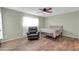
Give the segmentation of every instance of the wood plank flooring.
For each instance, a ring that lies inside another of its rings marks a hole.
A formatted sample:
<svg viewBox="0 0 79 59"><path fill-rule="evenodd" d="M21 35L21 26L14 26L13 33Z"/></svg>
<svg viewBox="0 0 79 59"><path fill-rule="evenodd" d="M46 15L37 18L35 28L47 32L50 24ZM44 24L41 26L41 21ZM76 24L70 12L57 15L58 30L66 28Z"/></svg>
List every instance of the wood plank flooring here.
<svg viewBox="0 0 79 59"><path fill-rule="evenodd" d="M66 37L60 37L55 40L51 38L45 37L43 37L38 40L30 41L26 38L23 38L15 40L10 41L3 43L2 44L0 50L1 51L78 51L79 49L79 43L77 39Z"/></svg>

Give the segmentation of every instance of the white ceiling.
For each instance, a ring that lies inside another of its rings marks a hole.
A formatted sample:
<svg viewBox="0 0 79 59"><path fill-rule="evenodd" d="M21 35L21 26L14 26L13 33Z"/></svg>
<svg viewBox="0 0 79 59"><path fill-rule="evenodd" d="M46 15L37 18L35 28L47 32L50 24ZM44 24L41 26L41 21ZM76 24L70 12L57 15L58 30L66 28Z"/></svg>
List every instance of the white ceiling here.
<svg viewBox="0 0 79 59"><path fill-rule="evenodd" d="M6 7L10 9L17 10L17 11L20 11L25 13L32 14L32 15L37 15L37 16L48 17L48 16L54 16L54 15L64 14L64 13L69 13L69 12L79 11L79 7L52 7L53 9L52 9L53 13L50 13L50 14L43 14L43 13L41 13L41 11L38 9L42 7ZM43 7L42 8L43 8Z"/></svg>

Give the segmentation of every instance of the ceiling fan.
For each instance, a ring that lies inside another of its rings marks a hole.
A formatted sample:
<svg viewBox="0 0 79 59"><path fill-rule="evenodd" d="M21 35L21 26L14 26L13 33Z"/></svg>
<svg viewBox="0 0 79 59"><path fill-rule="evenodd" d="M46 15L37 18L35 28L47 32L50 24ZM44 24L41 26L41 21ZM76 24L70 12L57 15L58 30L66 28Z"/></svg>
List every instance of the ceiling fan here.
<svg viewBox="0 0 79 59"><path fill-rule="evenodd" d="M52 8L51 7L47 7L45 8L40 8L39 10L44 13L52 13Z"/></svg>

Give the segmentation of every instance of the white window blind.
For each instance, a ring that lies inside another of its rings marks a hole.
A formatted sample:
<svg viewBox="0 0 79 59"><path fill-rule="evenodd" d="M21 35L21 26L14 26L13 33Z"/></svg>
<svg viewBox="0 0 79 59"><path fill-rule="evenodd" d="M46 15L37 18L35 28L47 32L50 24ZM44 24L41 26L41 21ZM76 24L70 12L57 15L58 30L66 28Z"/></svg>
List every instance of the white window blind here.
<svg viewBox="0 0 79 59"><path fill-rule="evenodd" d="M25 27L28 26L26 27L33 26L38 26L39 25L39 21L37 17L34 17L27 16L23 17L23 27Z"/></svg>

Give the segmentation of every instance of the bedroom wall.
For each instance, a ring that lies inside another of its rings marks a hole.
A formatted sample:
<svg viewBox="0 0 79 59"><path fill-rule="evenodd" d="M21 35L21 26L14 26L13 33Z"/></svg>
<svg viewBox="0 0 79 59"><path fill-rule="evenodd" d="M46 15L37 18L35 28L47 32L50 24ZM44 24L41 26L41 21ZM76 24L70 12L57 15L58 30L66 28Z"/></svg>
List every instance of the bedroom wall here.
<svg viewBox="0 0 79 59"><path fill-rule="evenodd" d="M23 30L22 21L24 16L34 16L29 14L28 14L17 11L8 9L6 8L2 8L2 12L3 24L2 22L3 26L3 41L7 41L7 40L16 38L21 37L23 37ZM44 18L38 17L39 19L39 23L40 21L39 26L42 27L43 27L43 21L42 23L43 19Z"/></svg>
<svg viewBox="0 0 79 59"><path fill-rule="evenodd" d="M43 17L39 17L39 28L44 28L45 26L45 18Z"/></svg>
<svg viewBox="0 0 79 59"><path fill-rule="evenodd" d="M64 29L63 35L66 36L71 37L78 38L78 25L79 13L78 15L79 11L75 12L73 12L59 15L48 17L46 19L45 24L46 26L44 27L49 27L51 25L63 25L63 29Z"/></svg>
<svg viewBox="0 0 79 59"><path fill-rule="evenodd" d="M17 38L18 37L22 37L22 26L21 23L22 25L22 20L23 14L19 13L19 12L8 9L4 8L2 8L2 12L3 20L3 38L4 40Z"/></svg>

